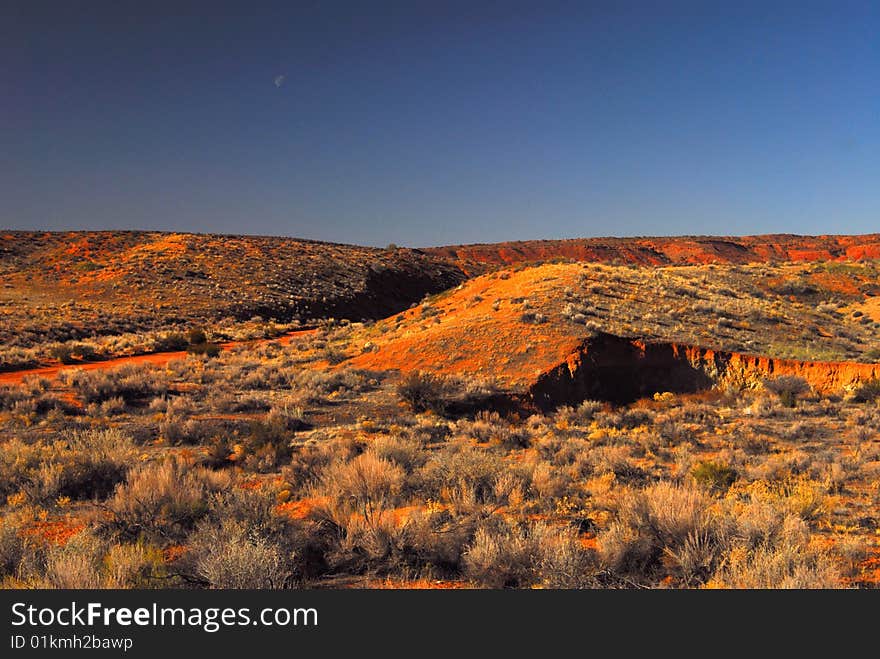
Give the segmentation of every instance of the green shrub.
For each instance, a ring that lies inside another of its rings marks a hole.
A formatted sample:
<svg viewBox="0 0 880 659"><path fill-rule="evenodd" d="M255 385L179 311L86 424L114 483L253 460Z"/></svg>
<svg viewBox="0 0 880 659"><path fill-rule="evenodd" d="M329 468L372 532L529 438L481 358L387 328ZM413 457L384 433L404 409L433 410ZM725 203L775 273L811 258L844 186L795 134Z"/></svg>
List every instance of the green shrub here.
<svg viewBox="0 0 880 659"><path fill-rule="evenodd" d="M726 491L736 480L738 476L737 471L726 465L710 461L704 461L696 465L692 471L691 474L695 482L700 485L706 487L712 491L722 493Z"/></svg>

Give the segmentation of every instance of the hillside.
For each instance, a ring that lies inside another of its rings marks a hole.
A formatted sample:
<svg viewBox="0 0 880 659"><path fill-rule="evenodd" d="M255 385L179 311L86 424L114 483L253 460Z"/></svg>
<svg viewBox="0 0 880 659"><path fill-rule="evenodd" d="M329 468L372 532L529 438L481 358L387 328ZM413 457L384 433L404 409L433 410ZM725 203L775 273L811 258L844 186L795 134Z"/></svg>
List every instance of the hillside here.
<svg viewBox="0 0 880 659"><path fill-rule="evenodd" d="M405 308L427 294L439 292L460 282L465 277L458 268L438 258L410 249L387 250L283 238L148 232L76 232L62 233L6 232L0 236L0 303L4 318L0 328L0 342L28 347L43 341L62 341L90 336L149 330L179 324L190 324L230 317L240 320L258 316L286 321L297 318L307 321L323 317L380 318Z"/></svg>
<svg viewBox="0 0 880 659"><path fill-rule="evenodd" d="M548 403L573 402L587 398L626 399L639 395L638 382L653 390L676 389L668 374L680 367L714 376L729 363L742 363L746 355L759 355L777 360L760 367L755 379L773 374L774 369L799 372L794 362L873 362L880 356L876 307L872 305L878 279L876 264L809 264L725 266L685 266L643 269L595 264L554 264L500 271L478 277L417 307L360 331L351 341L363 351L350 361L354 366L378 369L423 370L495 380L504 390L533 393L560 367L574 379L577 365L590 355L594 365L636 389L613 392L598 389L621 388L620 382L610 386L600 370L589 374L595 390L560 391L546 397ZM873 364L863 373L852 372L853 378L867 379L874 371ZM842 376L832 380L837 387L848 383Z"/></svg>
<svg viewBox="0 0 880 659"><path fill-rule="evenodd" d="M155 234L8 235L3 260L4 332L20 341L72 328L85 332L149 326L152 331L83 341L97 353L58 363L53 344L0 350L10 365L0 379L0 586L8 588L236 588L449 587L524 588L877 587L880 582L878 507L880 407L880 260L638 266L564 262L503 266L471 279L438 257L411 250L381 250L287 240ZM168 345L174 331L216 313L252 313L264 308L272 315L295 310L305 321L336 314L313 327L232 318L205 326L217 354Z"/></svg>
<svg viewBox="0 0 880 659"><path fill-rule="evenodd" d="M447 246L426 248L426 252L452 260L470 273L479 273L498 266L559 260L567 260L648 266L665 265L722 263L741 264L758 262L856 260L866 258L880 258L880 234L849 236L802 236L785 234L733 237L697 236L618 238L584 238L561 240L543 240Z"/></svg>

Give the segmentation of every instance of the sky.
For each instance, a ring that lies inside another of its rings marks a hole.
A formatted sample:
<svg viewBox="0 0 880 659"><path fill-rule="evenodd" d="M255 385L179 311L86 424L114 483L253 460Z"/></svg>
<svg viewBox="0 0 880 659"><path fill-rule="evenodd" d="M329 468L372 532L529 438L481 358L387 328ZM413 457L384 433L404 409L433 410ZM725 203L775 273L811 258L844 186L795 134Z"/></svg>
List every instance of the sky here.
<svg viewBox="0 0 880 659"><path fill-rule="evenodd" d="M867 233L880 228L880 2L554 2L421 2L143 2L90 0L84 3L6 0L0 10L0 227L8 229L136 229L280 235L357 244L414 246L593 236Z"/></svg>

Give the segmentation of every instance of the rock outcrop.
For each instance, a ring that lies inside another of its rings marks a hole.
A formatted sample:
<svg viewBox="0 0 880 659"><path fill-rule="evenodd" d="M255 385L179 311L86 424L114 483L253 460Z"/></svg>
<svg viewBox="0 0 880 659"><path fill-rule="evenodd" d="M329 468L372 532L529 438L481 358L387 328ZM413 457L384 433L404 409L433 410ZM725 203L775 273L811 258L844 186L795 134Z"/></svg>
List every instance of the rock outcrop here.
<svg viewBox="0 0 880 659"><path fill-rule="evenodd" d="M838 393L871 379L880 377L880 364L844 362L802 361L736 353L670 343L654 343L619 337L602 333L585 341L559 364L539 376L529 390L529 397L537 408L547 409L588 399L605 400L617 403L626 403L660 392L688 393L724 385L757 389L765 379L786 375L803 377L817 393Z"/></svg>

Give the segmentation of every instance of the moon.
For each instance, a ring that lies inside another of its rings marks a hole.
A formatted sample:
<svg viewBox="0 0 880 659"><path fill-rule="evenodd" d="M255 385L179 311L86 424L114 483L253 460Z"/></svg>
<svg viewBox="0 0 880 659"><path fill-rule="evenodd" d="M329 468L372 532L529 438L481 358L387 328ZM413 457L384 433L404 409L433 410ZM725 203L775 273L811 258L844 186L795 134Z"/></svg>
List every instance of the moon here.
<svg viewBox="0 0 880 659"><path fill-rule="evenodd" d="M274 84L276 88L280 88L284 82L286 77L285 75L279 75L274 78Z"/></svg>

